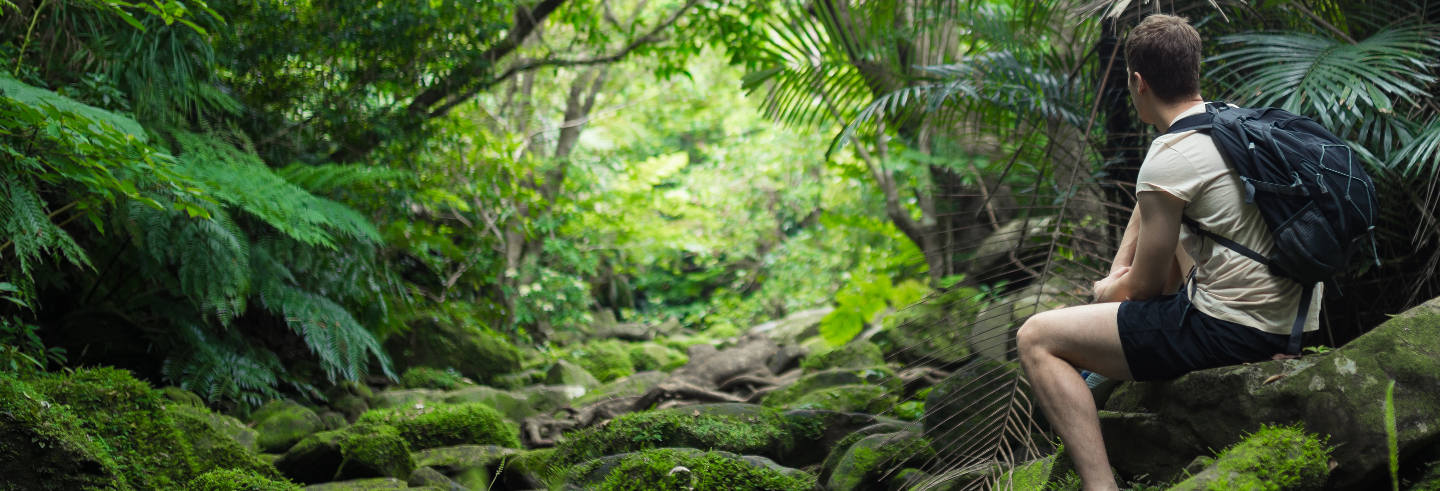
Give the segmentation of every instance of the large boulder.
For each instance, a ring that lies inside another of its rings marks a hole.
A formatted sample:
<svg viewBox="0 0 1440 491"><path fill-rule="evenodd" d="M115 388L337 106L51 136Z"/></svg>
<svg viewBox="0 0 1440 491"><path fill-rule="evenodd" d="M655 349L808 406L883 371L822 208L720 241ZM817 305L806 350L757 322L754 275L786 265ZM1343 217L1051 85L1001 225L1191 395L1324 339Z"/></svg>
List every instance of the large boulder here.
<svg viewBox="0 0 1440 491"><path fill-rule="evenodd" d="M314 411L293 401L287 400L274 400L261 407L251 417L251 423L259 434L257 442L261 451L273 453L282 452L309 435L325 429L325 424Z"/></svg>
<svg viewBox="0 0 1440 491"><path fill-rule="evenodd" d="M408 443L393 426L362 422L345 429L322 432L311 435L295 445L275 461L274 465L287 477L301 483L316 483L363 478L390 477L404 479L417 467Z"/></svg>
<svg viewBox="0 0 1440 491"><path fill-rule="evenodd" d="M846 448L842 456L836 460L833 469L827 469L827 489L838 491L851 491L865 489L884 489L887 478L896 477L903 468L925 466L935 454L928 440L913 432L904 431L896 433L877 434L864 437Z"/></svg>
<svg viewBox="0 0 1440 491"><path fill-rule="evenodd" d="M583 367L575 363L565 360L557 360L546 373L545 382L550 385L581 386L587 389L596 387L601 384L600 380Z"/></svg>
<svg viewBox="0 0 1440 491"><path fill-rule="evenodd" d="M937 443L938 458L943 462L969 460L975 456L965 454L971 449L984 453L986 449L978 449L968 443L981 441L1018 443L1027 435L1005 430L1005 425L996 423L996 414L1005 414L1008 407L1023 413L1033 399L1028 393L1028 385L1022 381L1019 364L994 361L987 358L977 358L962 367L931 389L926 398L922 417L925 437Z"/></svg>
<svg viewBox="0 0 1440 491"><path fill-rule="evenodd" d="M202 472L217 469L236 469L248 471L267 478L279 478L280 474L272 464L255 453L254 447L247 447L231 435L236 433L234 426L239 424L238 420L227 416L214 414L203 406L177 405L166 406L166 411L175 423L180 435L190 446L196 458L197 468Z"/></svg>
<svg viewBox="0 0 1440 491"><path fill-rule="evenodd" d="M892 371L884 367L874 367L862 369L841 368L824 370L802 376L794 383L768 393L763 399L763 404L772 407L854 410L870 407L870 400L860 401L857 407L852 400L845 403L825 404L802 407L797 404L812 393L821 392L816 398L810 398L810 402L822 401L826 398L833 399L831 390L836 387L849 386L870 386L879 387L882 391L867 390L863 389L846 391L848 395L861 395L868 394L887 399L892 406L894 402L893 394L899 391L901 383ZM834 396L839 396L841 392L834 392ZM849 409L837 409L842 406Z"/></svg>
<svg viewBox="0 0 1440 491"><path fill-rule="evenodd" d="M1383 417L1388 381L1395 380L1394 403L1401 460L1440 440L1440 367L1440 299L1435 299L1396 316L1344 346L1326 353L1292 360L1276 361L1198 371L1172 381L1123 384L1110 398L1100 419L1112 463L1125 474L1145 474L1161 479L1175 476L1191 459L1214 448L1225 448L1265 424L1303 423L1305 430L1329 436L1335 463L1327 487L1352 488L1380 486L1388 480L1388 447Z"/></svg>
<svg viewBox="0 0 1440 491"><path fill-rule="evenodd" d="M749 333L766 335L781 345L791 345L798 344L800 340L819 335L818 327L820 322L835 309L831 306L792 313L784 318L760 324L750 328Z"/></svg>
<svg viewBox="0 0 1440 491"><path fill-rule="evenodd" d="M789 450L778 455L775 460L792 467L804 467L821 462L839 446L839 442L857 433L865 435L881 432L891 432L898 431L907 427L904 422L891 418L861 413L813 409L797 409L782 413L792 430L794 443Z"/></svg>
<svg viewBox="0 0 1440 491"><path fill-rule="evenodd" d="M69 407L55 403L29 385L13 378L10 373L0 372L0 489L22 489L33 486L37 489L67 489L98 488L121 481L119 468L105 446L88 435L77 417Z"/></svg>
<svg viewBox="0 0 1440 491"><path fill-rule="evenodd" d="M417 366L449 368L470 379L484 383L493 383L502 375L520 370L522 366L522 353L502 335L479 327L439 316L412 323L409 331L388 337L385 342L385 351L390 354L398 370Z"/></svg>

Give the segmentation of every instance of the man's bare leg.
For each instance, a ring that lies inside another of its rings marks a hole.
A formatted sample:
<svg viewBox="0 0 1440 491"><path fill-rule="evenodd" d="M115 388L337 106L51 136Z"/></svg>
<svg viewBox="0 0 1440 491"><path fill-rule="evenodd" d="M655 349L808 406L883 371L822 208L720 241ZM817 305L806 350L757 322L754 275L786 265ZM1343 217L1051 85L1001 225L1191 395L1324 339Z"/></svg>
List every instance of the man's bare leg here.
<svg viewBox="0 0 1440 491"><path fill-rule="evenodd" d="M1017 333L1017 342L1022 365L1045 413L1071 455L1086 490L1113 490L1118 488L1111 473L1093 397L1076 368L1084 368L1113 379L1128 380L1132 378L1119 339L1117 321L1119 302L1080 306L1044 312L1032 316Z"/></svg>

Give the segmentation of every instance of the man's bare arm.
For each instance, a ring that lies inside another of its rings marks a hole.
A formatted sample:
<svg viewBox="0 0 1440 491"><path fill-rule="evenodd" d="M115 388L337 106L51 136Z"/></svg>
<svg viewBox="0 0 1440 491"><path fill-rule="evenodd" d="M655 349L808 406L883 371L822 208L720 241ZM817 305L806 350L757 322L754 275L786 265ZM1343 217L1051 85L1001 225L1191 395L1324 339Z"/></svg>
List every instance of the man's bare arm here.
<svg viewBox="0 0 1440 491"><path fill-rule="evenodd" d="M1178 274L1178 266L1176 255L1182 213L1186 202L1162 191L1148 191L1137 194L1137 219L1132 218L1132 224L1138 221L1139 231L1135 233L1134 247L1129 271L1114 278L1105 290L1104 300L1142 300L1158 296L1174 288ZM1118 269L1112 265L1112 271Z"/></svg>
<svg viewBox="0 0 1440 491"><path fill-rule="evenodd" d="M1109 272L1113 273L1121 268L1132 266L1135 250L1135 246L1140 228L1140 216L1138 202L1133 210L1127 225L1123 232L1121 241Z"/></svg>

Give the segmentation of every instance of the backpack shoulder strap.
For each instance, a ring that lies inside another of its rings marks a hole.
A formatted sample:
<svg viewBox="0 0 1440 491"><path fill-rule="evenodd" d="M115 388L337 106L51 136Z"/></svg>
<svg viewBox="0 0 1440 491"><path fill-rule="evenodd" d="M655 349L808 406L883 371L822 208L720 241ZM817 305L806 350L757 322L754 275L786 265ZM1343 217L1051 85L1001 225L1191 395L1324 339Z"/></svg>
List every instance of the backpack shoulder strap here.
<svg viewBox="0 0 1440 491"><path fill-rule="evenodd" d="M1168 128L1165 134L1172 134L1187 131L1194 130L1206 132L1213 128L1214 122L1217 112L1231 109L1225 102L1205 102L1206 109L1204 113L1194 114L1181 119L1177 121Z"/></svg>

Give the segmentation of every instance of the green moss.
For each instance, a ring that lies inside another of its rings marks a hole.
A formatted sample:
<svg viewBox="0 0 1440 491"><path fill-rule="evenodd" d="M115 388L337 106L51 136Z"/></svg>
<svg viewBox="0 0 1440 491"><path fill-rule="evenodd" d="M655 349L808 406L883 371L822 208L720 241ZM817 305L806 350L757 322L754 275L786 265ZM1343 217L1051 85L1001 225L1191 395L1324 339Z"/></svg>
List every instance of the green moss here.
<svg viewBox="0 0 1440 491"><path fill-rule="evenodd" d="M299 491L301 487L283 479L274 479L249 471L233 469L217 469L202 474L191 480L183 488L188 491Z"/></svg>
<svg viewBox="0 0 1440 491"><path fill-rule="evenodd" d="M714 452L697 454L669 448L640 451L627 456L598 484L598 489L609 491L675 490L706 489L742 490L807 491L815 488L815 477L805 473L788 474L775 469L750 463L733 456L727 456ZM689 470L674 472L679 466Z"/></svg>
<svg viewBox="0 0 1440 491"><path fill-rule="evenodd" d="M829 489L859 489L867 483L875 481L885 472L912 464L920 464L936 455L928 439L904 433L871 435L851 445L836 466L828 481Z"/></svg>
<svg viewBox="0 0 1440 491"><path fill-rule="evenodd" d="M343 460L336 474L338 479L344 479L362 477L396 477L402 479L408 478L416 466L406 439L401 437L401 431L392 426L381 424L358 424L345 430L339 440Z"/></svg>
<svg viewBox="0 0 1440 491"><path fill-rule="evenodd" d="M793 445L793 433L798 430L779 411L751 406L744 406L755 410L747 413L733 414L687 407L638 412L623 415L604 425L566 434L565 440L559 445L553 458L556 465L569 465L604 456L662 447L688 447L703 450L722 450L741 454L774 456Z"/></svg>
<svg viewBox="0 0 1440 491"><path fill-rule="evenodd" d="M218 469L239 469L269 478L281 478L280 474L270 462L244 447L235 439L226 433L226 429L213 422L214 416L209 410L202 407L171 405L165 409L175 422L180 434L191 447L196 459L197 469L202 472Z"/></svg>
<svg viewBox="0 0 1440 491"><path fill-rule="evenodd" d="M80 369L69 376L50 375L35 381L34 387L51 398L55 403L68 405L88 433L103 440L121 473L135 488L150 489L178 487L198 474L194 455L177 430L175 422L164 409L166 401L161 395L146 384L133 378L129 372L111 368Z"/></svg>
<svg viewBox="0 0 1440 491"><path fill-rule="evenodd" d="M99 487L108 484L122 489L127 487L118 467L104 442L90 437L70 407L50 402L44 394L5 372L0 372L0 489L73 489Z"/></svg>
<svg viewBox="0 0 1440 491"><path fill-rule="evenodd" d="M524 452L514 456L507 461L507 465L516 472L527 474L537 477L540 481L547 484L556 482L564 477L564 469L554 464L554 455L557 451L553 448L543 448Z"/></svg>
<svg viewBox="0 0 1440 491"><path fill-rule="evenodd" d="M389 424L398 428L402 436L415 450L463 444L490 444L516 448L520 447L518 427L507 421L494 409L482 403L461 404L372 410L361 416L358 423L374 423Z"/></svg>
<svg viewBox="0 0 1440 491"><path fill-rule="evenodd" d="M896 405L896 396L883 387L870 385L845 385L847 386L832 387L814 391L804 395L786 406L792 409L819 409L850 412L862 412L877 414L886 412Z"/></svg>
<svg viewBox="0 0 1440 491"><path fill-rule="evenodd" d="M196 407L205 407L204 401L197 395L187 390L177 387L169 386L159 390L164 398L174 403Z"/></svg>
<svg viewBox="0 0 1440 491"><path fill-rule="evenodd" d="M452 370L443 370L427 367L414 367L405 371L400 378L400 384L404 387L414 389L424 388L446 390L453 390L468 383L459 373Z"/></svg>
<svg viewBox="0 0 1440 491"><path fill-rule="evenodd" d="M631 361L630 356L623 344L615 340L604 340L587 343L579 347L571 349L567 354L566 358L584 368L601 382L606 382L636 373Z"/></svg>
<svg viewBox="0 0 1440 491"><path fill-rule="evenodd" d="M668 372L688 363L688 357L682 352L657 343L642 343L628 346L628 355L635 371L647 371L656 370Z"/></svg>
<svg viewBox="0 0 1440 491"><path fill-rule="evenodd" d="M864 340L857 340L832 350L807 355L801 362L801 367L808 372L813 372L833 368L865 368L885 365L884 357L878 345Z"/></svg>
<svg viewBox="0 0 1440 491"><path fill-rule="evenodd" d="M1291 426L1265 426L1238 443L1221 452L1216 458L1213 465L1200 473L1178 484L1172 489L1183 490L1203 489L1212 490L1247 489L1268 490L1291 489L1317 489L1323 487L1328 474L1329 451L1322 437L1307 433L1298 424Z"/></svg>
<svg viewBox="0 0 1440 491"><path fill-rule="evenodd" d="M901 387L899 379L888 368L876 367L865 369L833 369L807 374L791 385L767 394L763 400L763 405L771 407L791 407L807 395L813 392L843 386L866 385L877 385L890 393L898 393Z"/></svg>
<svg viewBox="0 0 1440 491"><path fill-rule="evenodd" d="M324 423L314 411L293 401L285 400L274 400L261 407L250 418L258 433L257 444L262 451L271 452L283 452L307 436L324 429Z"/></svg>

